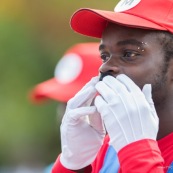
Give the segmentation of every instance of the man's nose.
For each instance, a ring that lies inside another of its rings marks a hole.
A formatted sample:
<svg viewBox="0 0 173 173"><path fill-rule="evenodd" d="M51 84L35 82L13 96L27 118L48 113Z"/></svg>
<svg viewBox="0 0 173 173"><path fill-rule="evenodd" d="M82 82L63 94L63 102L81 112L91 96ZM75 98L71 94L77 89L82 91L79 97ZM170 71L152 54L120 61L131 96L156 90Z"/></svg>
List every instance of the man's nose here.
<svg viewBox="0 0 173 173"><path fill-rule="evenodd" d="M109 74L111 74L113 76L117 75L120 71L120 69L118 65L110 61L103 63L100 67L99 69L100 73L105 73L109 72Z"/></svg>

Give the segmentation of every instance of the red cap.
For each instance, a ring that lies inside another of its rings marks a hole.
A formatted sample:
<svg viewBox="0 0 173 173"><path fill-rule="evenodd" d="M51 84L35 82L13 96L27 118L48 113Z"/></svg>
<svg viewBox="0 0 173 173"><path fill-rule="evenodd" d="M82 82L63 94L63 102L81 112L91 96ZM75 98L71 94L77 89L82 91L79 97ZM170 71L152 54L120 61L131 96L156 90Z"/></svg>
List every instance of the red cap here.
<svg viewBox="0 0 173 173"><path fill-rule="evenodd" d="M66 102L76 94L93 76L97 76L99 72L99 68L102 63L100 58L98 49L99 45L99 43L80 43L82 44L77 44L72 47L69 49L67 51L58 63L55 69L55 77L46 81L43 82L35 86L35 87L31 92L31 98L33 102L39 102L44 100L47 98L57 100L57 101Z"/></svg>
<svg viewBox="0 0 173 173"><path fill-rule="evenodd" d="M128 27L139 28L147 29L162 30L168 31L173 33L173 0L121 0L114 9L114 11L107 11L92 9L80 9L74 13L71 19L71 26L73 30L81 34L94 37L101 38L103 30L104 30L108 22L111 22L126 26Z"/></svg>

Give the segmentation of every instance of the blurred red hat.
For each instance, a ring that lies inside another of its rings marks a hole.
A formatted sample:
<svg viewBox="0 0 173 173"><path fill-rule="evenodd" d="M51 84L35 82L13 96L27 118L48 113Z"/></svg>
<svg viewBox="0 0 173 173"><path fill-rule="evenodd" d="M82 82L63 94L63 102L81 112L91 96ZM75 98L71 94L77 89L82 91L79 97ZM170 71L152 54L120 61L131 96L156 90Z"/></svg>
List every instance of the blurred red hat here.
<svg viewBox="0 0 173 173"><path fill-rule="evenodd" d="M99 45L99 43L79 43L81 44L77 44L72 47L68 49L64 55L57 64L55 69L55 73L54 77L48 80L36 85L30 93L31 99L34 102L39 102L44 100L48 98L51 99L63 102L66 102L76 94L93 76L97 76L99 72L98 70L101 64L102 63L100 58L98 49Z"/></svg>

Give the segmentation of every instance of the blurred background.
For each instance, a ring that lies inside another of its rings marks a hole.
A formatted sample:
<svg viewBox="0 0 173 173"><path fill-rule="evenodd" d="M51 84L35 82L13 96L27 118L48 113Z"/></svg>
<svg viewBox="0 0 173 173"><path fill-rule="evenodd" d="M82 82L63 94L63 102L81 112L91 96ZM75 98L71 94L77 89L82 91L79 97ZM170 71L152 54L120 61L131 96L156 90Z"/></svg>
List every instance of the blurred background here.
<svg viewBox="0 0 173 173"><path fill-rule="evenodd" d="M54 101L50 100L47 103L38 105L33 104L29 101L28 92L37 84L53 77L55 67L58 61L67 49L74 44L81 42L94 42L100 40L87 37L74 33L71 29L69 23L70 18L74 11L80 8L85 7L109 10L113 10L117 2L118 1L88 0L83 1L77 0L4 0L0 0L0 71L1 69L0 78L1 82L0 87L0 173L27 173L32 172L37 173L41 173L44 167L54 161L60 152L60 143L59 128L60 122L57 120L56 111L58 103Z"/></svg>

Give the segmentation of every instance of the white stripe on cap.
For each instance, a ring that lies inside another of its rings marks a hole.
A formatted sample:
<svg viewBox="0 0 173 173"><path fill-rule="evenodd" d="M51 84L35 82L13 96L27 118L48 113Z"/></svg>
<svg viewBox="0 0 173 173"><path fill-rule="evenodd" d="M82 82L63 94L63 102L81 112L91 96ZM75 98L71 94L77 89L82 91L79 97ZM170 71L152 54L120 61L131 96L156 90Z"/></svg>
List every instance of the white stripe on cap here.
<svg viewBox="0 0 173 173"><path fill-rule="evenodd" d="M122 12L130 9L134 7L138 4L140 4L138 3L142 0L121 0L116 6L114 9L115 12Z"/></svg>

